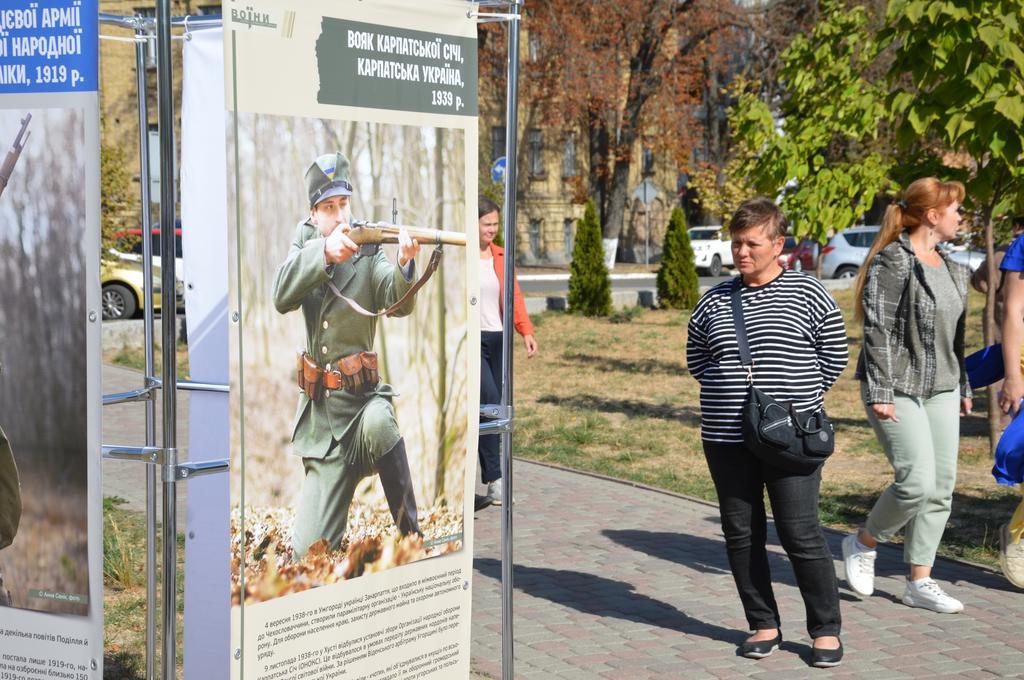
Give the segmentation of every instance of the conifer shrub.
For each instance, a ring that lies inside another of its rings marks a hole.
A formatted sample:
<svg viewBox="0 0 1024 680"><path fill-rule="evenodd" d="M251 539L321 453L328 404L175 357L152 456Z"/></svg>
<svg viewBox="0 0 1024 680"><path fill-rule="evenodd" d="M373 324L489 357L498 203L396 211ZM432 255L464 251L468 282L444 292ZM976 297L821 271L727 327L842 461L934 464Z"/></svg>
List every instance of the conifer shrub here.
<svg viewBox="0 0 1024 680"><path fill-rule="evenodd" d="M591 199L587 204L583 218L578 220L570 270L568 304L570 311L588 316L608 316L611 311L611 287L608 270L605 264L601 228L597 218L595 205Z"/></svg>
<svg viewBox="0 0 1024 680"><path fill-rule="evenodd" d="M673 210L665 236L662 263L657 275L657 289L661 308L682 309L693 309L699 297L698 279L694 262L694 255L686 227L684 212L678 207Z"/></svg>

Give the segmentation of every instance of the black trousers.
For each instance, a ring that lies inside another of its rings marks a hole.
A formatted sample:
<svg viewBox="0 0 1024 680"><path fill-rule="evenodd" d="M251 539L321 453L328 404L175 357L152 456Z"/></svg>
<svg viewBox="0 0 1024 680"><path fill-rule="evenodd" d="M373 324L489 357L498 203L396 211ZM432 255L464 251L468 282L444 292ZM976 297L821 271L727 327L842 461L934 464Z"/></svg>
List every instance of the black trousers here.
<svg viewBox="0 0 1024 680"><path fill-rule="evenodd" d="M502 348L502 331L481 331L481 359L480 372L481 376L480 395L481 404L498 404L501 398L503 346ZM485 484L502 478L500 463L500 434L479 436L479 445L478 449L482 480ZM490 419L481 418L482 423Z"/></svg>
<svg viewBox="0 0 1024 680"><path fill-rule="evenodd" d="M749 625L752 630L779 628L780 617L772 586L767 549L767 521L763 493L767 489L776 528L782 545L790 560L805 606L808 632L812 638L839 634L841 625L838 590L832 555L821 529L818 516L820 469L811 475L795 475L763 463L740 444L703 443L705 454L718 497L729 562Z"/></svg>

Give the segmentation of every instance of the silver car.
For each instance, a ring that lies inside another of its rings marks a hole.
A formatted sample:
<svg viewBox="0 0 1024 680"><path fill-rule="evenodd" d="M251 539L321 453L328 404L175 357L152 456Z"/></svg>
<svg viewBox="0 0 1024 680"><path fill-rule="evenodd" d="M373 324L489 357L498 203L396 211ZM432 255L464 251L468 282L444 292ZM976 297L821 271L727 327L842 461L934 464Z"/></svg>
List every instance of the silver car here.
<svg viewBox="0 0 1024 680"><path fill-rule="evenodd" d="M821 268L823 278L833 278L842 279L856 277L881 227L876 225L852 227L836 234L822 251Z"/></svg>
<svg viewBox="0 0 1024 680"><path fill-rule="evenodd" d="M976 271L985 260L986 254L984 250L967 246L958 246L948 242L938 244L938 247L946 253L951 260L969 268L972 273Z"/></svg>

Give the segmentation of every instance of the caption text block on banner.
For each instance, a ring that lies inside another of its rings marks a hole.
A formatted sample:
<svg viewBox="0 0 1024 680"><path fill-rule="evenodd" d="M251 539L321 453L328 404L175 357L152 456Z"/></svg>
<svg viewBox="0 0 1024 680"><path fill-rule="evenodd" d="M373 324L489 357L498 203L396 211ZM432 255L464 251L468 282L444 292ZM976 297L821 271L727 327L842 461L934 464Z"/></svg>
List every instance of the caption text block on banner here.
<svg viewBox="0 0 1024 680"><path fill-rule="evenodd" d="M97 70L98 14L95 0L5 0L0 11L0 93L97 91Z"/></svg>
<svg viewBox="0 0 1024 680"><path fill-rule="evenodd" d="M325 104L471 116L477 116L477 56L475 39L325 17L316 47L320 84L318 101Z"/></svg>

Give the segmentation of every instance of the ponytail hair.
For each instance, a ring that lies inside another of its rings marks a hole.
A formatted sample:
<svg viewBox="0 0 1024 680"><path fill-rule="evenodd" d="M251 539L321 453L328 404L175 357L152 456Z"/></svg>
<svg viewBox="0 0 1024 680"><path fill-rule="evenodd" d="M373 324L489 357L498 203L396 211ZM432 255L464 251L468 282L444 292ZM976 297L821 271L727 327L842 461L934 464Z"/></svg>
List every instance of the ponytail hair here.
<svg viewBox="0 0 1024 680"><path fill-rule="evenodd" d="M870 263L880 251L898 239L902 232L921 226L926 211L933 209L941 210L955 202L962 202L965 196L965 189L963 184L957 181L943 182L931 176L915 180L905 189L901 198L887 207L884 216L882 225L859 272L855 292L856 311L854 316L858 320L863 320L863 292Z"/></svg>

